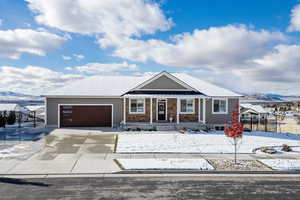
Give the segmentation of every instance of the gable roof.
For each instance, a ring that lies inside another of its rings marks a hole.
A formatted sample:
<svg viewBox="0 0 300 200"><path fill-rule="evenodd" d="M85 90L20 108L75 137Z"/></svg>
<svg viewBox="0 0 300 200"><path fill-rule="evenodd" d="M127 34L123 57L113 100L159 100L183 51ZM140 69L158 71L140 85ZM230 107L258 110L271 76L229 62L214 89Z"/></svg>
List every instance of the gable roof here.
<svg viewBox="0 0 300 200"><path fill-rule="evenodd" d="M239 105L243 108L245 108L253 111L257 113L258 114L265 114L269 112L267 111L263 108L263 107L259 105L245 104L244 104Z"/></svg>
<svg viewBox="0 0 300 200"><path fill-rule="evenodd" d="M140 88L155 80L160 76L165 75L183 86L193 91L199 92L207 96L216 97L240 97L240 95L231 91L214 85L201 80L197 78L191 76L184 73L174 73L163 72L156 74L152 75L132 76L126 76L122 75L118 76L94 76L88 77L82 80L78 81L66 86L42 95L48 97L110 97L119 97L123 95L129 91L132 91Z"/></svg>
<svg viewBox="0 0 300 200"><path fill-rule="evenodd" d="M45 108L45 106L43 105L34 105L32 106L26 106L26 107L29 111L33 111L44 110Z"/></svg>
<svg viewBox="0 0 300 200"><path fill-rule="evenodd" d="M241 97L242 95L236 93L229 90L215 85L207 82L195 77L189 75L185 73L172 73L172 75L189 85L196 89L198 91L206 95L206 96L217 97L224 97L222 96L231 97Z"/></svg>
<svg viewBox="0 0 300 200"><path fill-rule="evenodd" d="M172 75L172 74L165 71L162 72L157 74L152 77L146 81L142 83L136 87L131 90L138 90L143 89L147 86L162 78L163 77L165 77L170 80L174 82L173 83L177 84L181 86L181 89L185 89L189 90L196 91L196 90L184 82Z"/></svg>
<svg viewBox="0 0 300 200"><path fill-rule="evenodd" d="M88 77L82 80L77 81L66 86L58 89L54 90L42 95L47 97L66 96L74 97L78 96L97 97L119 97L126 92L140 83L145 81L152 77L148 75L142 76L101 76L97 75L97 76Z"/></svg>

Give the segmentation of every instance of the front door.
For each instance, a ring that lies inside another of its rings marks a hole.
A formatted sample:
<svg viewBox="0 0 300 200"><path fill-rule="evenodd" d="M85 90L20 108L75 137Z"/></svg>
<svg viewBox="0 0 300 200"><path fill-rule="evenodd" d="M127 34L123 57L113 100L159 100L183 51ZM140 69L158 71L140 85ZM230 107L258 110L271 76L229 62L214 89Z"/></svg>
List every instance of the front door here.
<svg viewBox="0 0 300 200"><path fill-rule="evenodd" d="M166 120L166 101L164 100L158 100L158 120Z"/></svg>

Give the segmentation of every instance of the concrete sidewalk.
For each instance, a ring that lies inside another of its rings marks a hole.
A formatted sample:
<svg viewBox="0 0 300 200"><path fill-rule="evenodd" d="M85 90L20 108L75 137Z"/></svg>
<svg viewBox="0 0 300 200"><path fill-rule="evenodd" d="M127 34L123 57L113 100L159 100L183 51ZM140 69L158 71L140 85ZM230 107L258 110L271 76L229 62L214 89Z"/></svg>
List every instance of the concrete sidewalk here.
<svg viewBox="0 0 300 200"><path fill-rule="evenodd" d="M55 159L51 160L39 160L35 156L25 161L7 160L0 160L0 167L1 165L0 172L2 174L61 174L84 173L112 173L120 171L120 169L113 159L105 159L105 154L101 155L95 154L80 154L82 155L76 154L75 155L69 154L59 154Z"/></svg>
<svg viewBox="0 0 300 200"><path fill-rule="evenodd" d="M24 161L11 159L9 160L4 159L0 160L0 174L69 174L110 173L114 173L122 171L114 159L125 158L131 159L146 158L202 158L210 160L216 159L219 160L227 160L234 159L234 154L125 154L103 153L86 153L80 154L59 154L53 159L42 159L41 154L37 154L33 156L29 159ZM251 160L264 159L277 158L273 156L269 156L261 157L257 158L257 155L253 154L238 154L238 159L243 160Z"/></svg>

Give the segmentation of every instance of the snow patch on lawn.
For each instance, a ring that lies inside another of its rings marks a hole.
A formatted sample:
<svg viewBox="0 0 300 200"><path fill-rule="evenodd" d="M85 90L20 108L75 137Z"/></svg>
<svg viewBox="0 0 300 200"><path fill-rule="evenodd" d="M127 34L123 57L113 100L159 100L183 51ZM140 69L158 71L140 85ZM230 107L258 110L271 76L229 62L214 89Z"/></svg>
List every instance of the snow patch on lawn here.
<svg viewBox="0 0 300 200"><path fill-rule="evenodd" d="M297 147L292 146L291 149L292 147L292 151L288 152L284 151L282 151L282 147L273 147L277 152L274 154L279 155L295 155L300 154L300 146L295 146ZM267 153L260 151L262 150L257 150L256 153L261 154L265 154L269 155Z"/></svg>
<svg viewBox="0 0 300 200"><path fill-rule="evenodd" d="M131 170L143 170L141 169L150 170L152 169L155 170L162 169L160 170L166 169L170 169L174 170L178 169L183 170L214 170L213 166L208 163L205 159L199 158L201 159L117 159L120 164L126 169Z"/></svg>
<svg viewBox="0 0 300 200"><path fill-rule="evenodd" d="M204 133L200 132L197 134L188 134L174 133L170 134L166 133L160 133L158 131L150 134L133 134L129 133L125 134L120 134L118 139L117 152L120 153L145 152L155 152L174 153L178 152L183 153L234 153L234 148L229 138L225 136L223 132L214 132ZM238 149L238 153L253 153L254 149L265 146L279 146L285 144L292 146L300 146L300 136L293 134L272 133L266 132L251 132L244 135L241 141L241 143Z"/></svg>
<svg viewBox="0 0 300 200"><path fill-rule="evenodd" d="M38 141L33 142L29 142L25 141L21 142L7 142L0 144L0 159L3 158L9 158L26 159L28 158L35 153L39 151L44 147L45 142L43 139Z"/></svg>
<svg viewBox="0 0 300 200"><path fill-rule="evenodd" d="M286 171L288 170L292 170L299 171L300 169L300 160L294 159L262 159L259 161L270 167L276 170Z"/></svg>

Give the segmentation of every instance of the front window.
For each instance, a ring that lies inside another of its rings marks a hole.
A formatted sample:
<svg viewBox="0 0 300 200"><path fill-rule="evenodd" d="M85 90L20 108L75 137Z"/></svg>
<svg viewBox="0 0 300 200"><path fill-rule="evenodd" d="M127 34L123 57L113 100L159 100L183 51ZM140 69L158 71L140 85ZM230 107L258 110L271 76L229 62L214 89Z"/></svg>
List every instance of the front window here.
<svg viewBox="0 0 300 200"><path fill-rule="evenodd" d="M130 113L144 113L144 99L130 99Z"/></svg>
<svg viewBox="0 0 300 200"><path fill-rule="evenodd" d="M223 99L214 99L213 102L213 113L227 113L227 101Z"/></svg>
<svg viewBox="0 0 300 200"><path fill-rule="evenodd" d="M181 99L180 102L180 112L183 113L194 113L194 100L192 99Z"/></svg>

